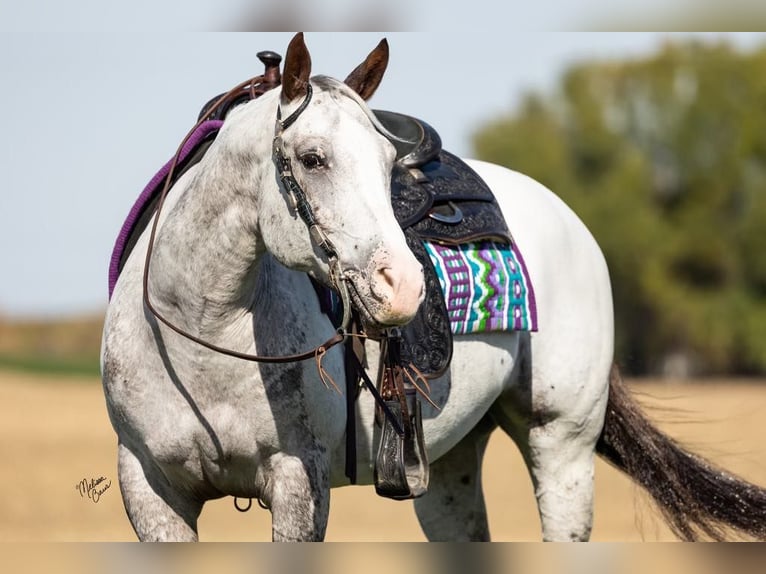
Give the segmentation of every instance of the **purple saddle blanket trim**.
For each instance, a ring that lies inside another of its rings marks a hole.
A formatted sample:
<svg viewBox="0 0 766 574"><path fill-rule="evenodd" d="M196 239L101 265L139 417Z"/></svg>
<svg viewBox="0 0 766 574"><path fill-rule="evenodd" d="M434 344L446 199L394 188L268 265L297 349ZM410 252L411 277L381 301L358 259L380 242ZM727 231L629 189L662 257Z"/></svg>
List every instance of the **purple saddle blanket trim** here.
<svg viewBox="0 0 766 574"><path fill-rule="evenodd" d="M128 240L133 232L137 222L146 205L159 193L169 172L173 159L166 163L148 183L132 207L118 235L111 255L108 278L108 294L110 300L119 275L119 265ZM199 125L192 134L184 145L178 159L178 163L183 162L207 136L221 128L223 121L217 120L210 120Z"/></svg>

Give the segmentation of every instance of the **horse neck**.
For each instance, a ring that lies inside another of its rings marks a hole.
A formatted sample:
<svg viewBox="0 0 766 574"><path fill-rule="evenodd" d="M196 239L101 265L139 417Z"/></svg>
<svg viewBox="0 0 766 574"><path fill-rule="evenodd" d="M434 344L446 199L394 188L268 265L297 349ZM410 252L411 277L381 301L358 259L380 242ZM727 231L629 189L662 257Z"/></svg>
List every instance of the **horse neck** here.
<svg viewBox="0 0 766 574"><path fill-rule="evenodd" d="M204 158L187 179L182 178L177 185L184 188L171 190L171 195L178 194L176 203L170 206L157 236L150 268L150 293L156 306L180 327L201 335L214 336L238 317L246 316L254 303L259 265L264 251L257 224L257 194L274 180L274 170L271 158L271 137L248 138L248 147L243 146L240 139L241 131L235 123L225 126ZM273 127L273 119L263 109L260 113L242 114L248 122L259 120L259 115L264 115L260 130L252 133L269 134Z"/></svg>

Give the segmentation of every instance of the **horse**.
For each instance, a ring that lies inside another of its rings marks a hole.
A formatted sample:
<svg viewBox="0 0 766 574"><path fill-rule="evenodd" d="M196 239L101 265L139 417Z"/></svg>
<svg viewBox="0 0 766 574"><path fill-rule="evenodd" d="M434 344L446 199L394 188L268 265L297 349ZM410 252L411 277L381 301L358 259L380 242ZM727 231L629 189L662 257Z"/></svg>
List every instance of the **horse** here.
<svg viewBox="0 0 766 574"><path fill-rule="evenodd" d="M390 176L396 154L391 135L366 104L381 82L388 62L388 45L384 39L344 81L311 74L311 58L301 33L287 47L282 85L232 109L203 159L178 178L150 228L142 233L121 272L108 307L103 334L101 368L107 410L117 437L119 484L128 517L140 541L197 541L197 520L206 501L226 496L255 499L271 511L273 541L319 541L325 536L332 488L349 484L343 465L346 428L344 350L322 342L338 339L338 331L321 308L311 279L346 292L370 332L408 324L424 297L423 268L410 251L390 205ZM550 189L522 174L486 162L466 160L491 188L516 242L523 248L539 311L537 332L496 332L455 336L452 363L442 379L431 382L431 404L423 404L423 433L430 471L429 489L413 505L428 540L490 540L481 482L481 462L490 434L499 428L513 439L523 455L534 486L545 541L588 541L593 519L594 458L598 453L649 491L676 534L684 540L723 539L733 532L760 539L766 538L766 491L711 465L656 429L632 399L614 364L614 320L609 272L601 250L584 224ZM356 472L358 483L371 483L378 434L372 393L360 392L356 407ZM251 362L217 349L258 356L297 357L284 362ZM370 344L370 365L375 365L375 346Z"/></svg>

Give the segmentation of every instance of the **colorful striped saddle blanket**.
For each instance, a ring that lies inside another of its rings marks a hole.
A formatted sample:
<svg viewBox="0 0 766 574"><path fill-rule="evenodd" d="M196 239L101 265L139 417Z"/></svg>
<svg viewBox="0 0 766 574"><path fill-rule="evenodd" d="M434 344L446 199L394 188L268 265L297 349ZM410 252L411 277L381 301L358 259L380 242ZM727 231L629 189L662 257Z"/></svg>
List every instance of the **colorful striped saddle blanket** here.
<svg viewBox="0 0 766 574"><path fill-rule="evenodd" d="M509 245L492 241L467 243L459 246L442 245L425 241L424 244L436 272L444 296L452 334L465 334L492 331L537 331L537 312L534 291L522 256L515 242Z"/></svg>

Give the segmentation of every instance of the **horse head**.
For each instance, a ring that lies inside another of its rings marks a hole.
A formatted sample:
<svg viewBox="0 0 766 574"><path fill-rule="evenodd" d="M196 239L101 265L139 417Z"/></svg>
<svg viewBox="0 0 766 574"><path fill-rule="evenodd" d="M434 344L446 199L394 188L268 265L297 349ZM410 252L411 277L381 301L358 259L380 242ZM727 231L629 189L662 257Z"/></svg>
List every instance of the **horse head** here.
<svg viewBox="0 0 766 574"><path fill-rule="evenodd" d="M323 283L338 288L340 282L346 282L351 299L365 322L371 326L389 326L405 324L414 316L424 296L424 280L421 266L408 248L404 235L395 219L390 201L390 180L396 153L388 133L364 102L376 91L388 63L388 45L384 39L343 82L324 76L310 78L311 58L300 33L290 44L286 57L281 92L274 96L278 108L273 161L269 165L269 180L262 183L258 206L258 231L266 248L282 263L291 268L305 271Z"/></svg>

